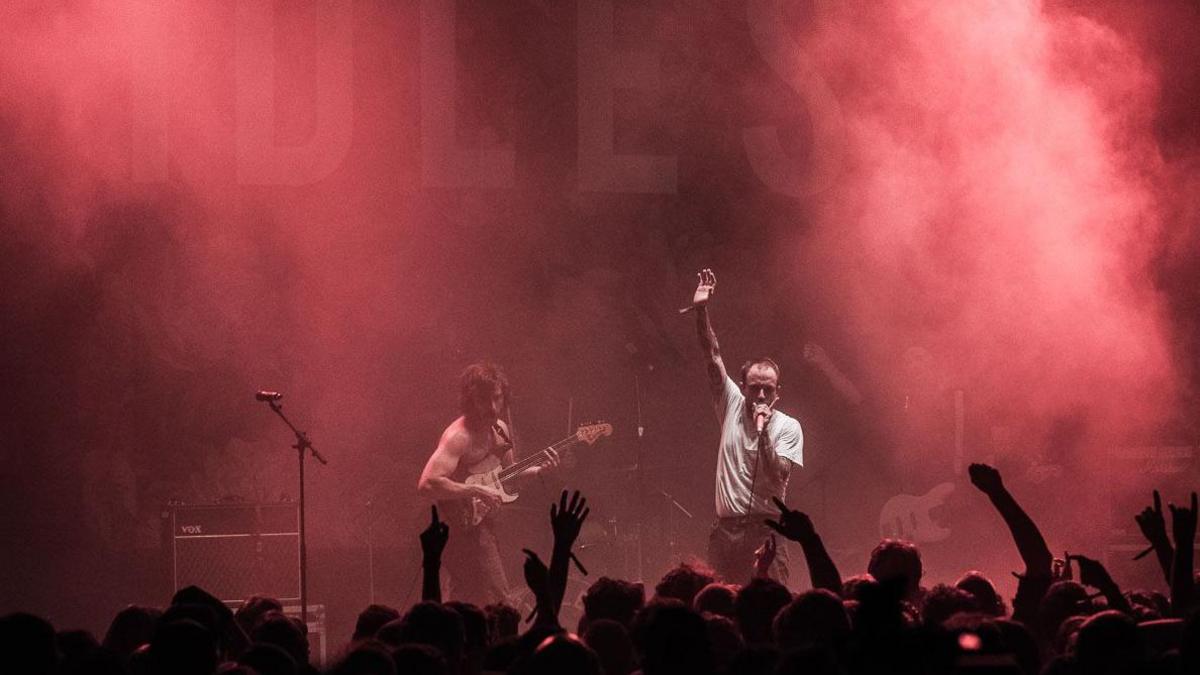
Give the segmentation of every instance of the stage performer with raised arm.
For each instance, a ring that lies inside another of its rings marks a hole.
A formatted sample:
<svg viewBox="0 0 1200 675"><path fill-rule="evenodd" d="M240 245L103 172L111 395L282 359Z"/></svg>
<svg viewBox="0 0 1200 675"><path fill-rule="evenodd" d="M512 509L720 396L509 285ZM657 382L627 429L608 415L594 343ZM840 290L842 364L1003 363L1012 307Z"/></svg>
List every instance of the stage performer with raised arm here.
<svg viewBox="0 0 1200 675"><path fill-rule="evenodd" d="M709 386L721 430L716 466L715 499L717 520L711 531L708 549L709 564L729 582L742 583L752 575L756 551L772 533L764 521L776 515L772 497L784 498L792 465L803 465L803 435L799 421L773 408L780 397L780 366L772 358L762 357L745 362L735 382L728 373L707 310L717 282L711 269L700 271L692 306L695 313L700 348L707 367ZM768 575L785 584L788 574L786 552L780 547Z"/></svg>
<svg viewBox="0 0 1200 675"><path fill-rule="evenodd" d="M501 491L490 486L465 482L473 468L491 457L498 458L503 466L513 464L513 446L508 426L502 418L509 396L509 383L503 371L495 364L483 362L469 365L460 376L460 415L443 431L437 447L427 461L418 483L418 491L427 498L437 501L443 517L452 530L444 557L446 570L450 578L452 599L483 605L508 600L508 586L498 548L494 525L495 513L501 502ZM557 465L559 456L550 450L545 467ZM534 474L543 467L533 467L526 475Z"/></svg>

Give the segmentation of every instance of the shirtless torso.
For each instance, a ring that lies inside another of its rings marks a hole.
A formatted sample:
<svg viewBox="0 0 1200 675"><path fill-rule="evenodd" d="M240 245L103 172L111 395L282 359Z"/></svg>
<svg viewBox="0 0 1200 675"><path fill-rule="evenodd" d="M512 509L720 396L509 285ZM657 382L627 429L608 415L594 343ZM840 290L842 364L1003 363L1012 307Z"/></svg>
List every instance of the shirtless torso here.
<svg viewBox="0 0 1200 675"><path fill-rule="evenodd" d="M500 416L505 408L508 383L502 371L495 364L479 363L467 367L462 376L461 414L444 430L419 479L418 490L424 497L439 503L439 510L446 510L444 519L451 527L450 537L443 558L451 583L450 597L482 605L507 599L507 583L497 545L493 517L489 516L473 526L455 510L470 507L472 499L482 500L492 507L501 502L501 492L489 486L464 482L472 467L493 456L506 466L513 461L510 430Z"/></svg>

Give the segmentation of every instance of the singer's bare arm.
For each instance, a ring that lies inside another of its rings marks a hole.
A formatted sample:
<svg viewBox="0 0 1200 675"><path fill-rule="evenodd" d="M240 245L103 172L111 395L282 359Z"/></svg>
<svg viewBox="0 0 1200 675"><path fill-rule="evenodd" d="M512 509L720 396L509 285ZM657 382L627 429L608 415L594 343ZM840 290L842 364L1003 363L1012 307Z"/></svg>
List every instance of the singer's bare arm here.
<svg viewBox="0 0 1200 675"><path fill-rule="evenodd" d="M801 433L798 426L788 427L781 431L777 444L773 444L768 434L764 434L760 437L759 448L761 466L773 474L772 479L778 482L786 481L792 468L792 461L778 452L791 453L802 441Z"/></svg>
<svg viewBox="0 0 1200 675"><path fill-rule="evenodd" d="M698 274L699 282L693 298L693 305L695 309L697 330L700 347L706 362L709 380L710 392L715 398L722 394L727 376L727 372L722 359L718 342L707 312L707 305L715 288L715 274L707 267Z"/></svg>
<svg viewBox="0 0 1200 675"><path fill-rule="evenodd" d="M460 461L470 448L471 438L460 417L444 431L437 447L429 459L418 482L418 491L424 496L432 500L451 499L460 499L468 497L475 497L491 501L498 501L499 495L489 488L481 485L470 485L456 481L450 478L458 467Z"/></svg>

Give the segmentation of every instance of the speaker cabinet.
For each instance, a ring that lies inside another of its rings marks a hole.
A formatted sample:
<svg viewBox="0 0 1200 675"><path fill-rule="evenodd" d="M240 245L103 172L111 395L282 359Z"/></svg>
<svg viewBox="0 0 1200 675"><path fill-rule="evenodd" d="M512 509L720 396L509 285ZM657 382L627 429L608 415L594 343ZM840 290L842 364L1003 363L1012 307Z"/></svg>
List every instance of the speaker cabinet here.
<svg viewBox="0 0 1200 675"><path fill-rule="evenodd" d="M1196 476L1200 474L1200 448L1190 445L1119 446L1110 452L1105 469L1109 477L1109 528L1105 564L1112 577L1124 590L1141 589L1166 590L1167 586L1156 557L1153 552L1137 561L1131 559L1148 546L1135 521L1135 516L1153 503L1153 490L1160 490L1167 531L1171 529L1171 518L1167 505L1186 503L1191 491L1196 489Z"/></svg>
<svg viewBox="0 0 1200 675"><path fill-rule="evenodd" d="M170 510L173 581L175 590L190 585L197 585L225 602L239 602L253 595L263 595L286 601L299 599L299 522L298 505L294 503L270 503L262 504L173 505Z"/></svg>

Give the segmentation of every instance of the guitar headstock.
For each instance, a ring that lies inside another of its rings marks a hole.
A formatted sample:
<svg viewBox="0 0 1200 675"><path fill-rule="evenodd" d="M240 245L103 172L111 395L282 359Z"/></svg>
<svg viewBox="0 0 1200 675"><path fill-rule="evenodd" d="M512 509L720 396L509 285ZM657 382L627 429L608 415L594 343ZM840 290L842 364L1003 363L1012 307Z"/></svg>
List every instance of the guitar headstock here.
<svg viewBox="0 0 1200 675"><path fill-rule="evenodd" d="M577 429L575 436L577 440L586 444L591 445L597 440L602 437L610 436L614 430L610 423L600 422L584 424Z"/></svg>

